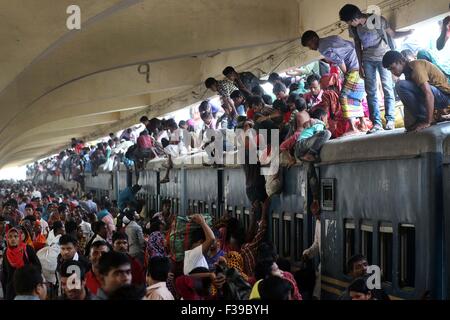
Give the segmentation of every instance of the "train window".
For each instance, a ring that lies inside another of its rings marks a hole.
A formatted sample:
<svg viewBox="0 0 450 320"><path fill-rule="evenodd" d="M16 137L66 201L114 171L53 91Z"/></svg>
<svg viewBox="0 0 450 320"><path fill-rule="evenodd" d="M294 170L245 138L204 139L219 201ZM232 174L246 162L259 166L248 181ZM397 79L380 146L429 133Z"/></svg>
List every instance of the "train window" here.
<svg viewBox="0 0 450 320"><path fill-rule="evenodd" d="M334 211L335 209L335 179L321 179L321 209L325 211Z"/></svg>
<svg viewBox="0 0 450 320"><path fill-rule="evenodd" d="M242 223L242 212L240 208L239 210L237 206L235 209L236 218Z"/></svg>
<svg viewBox="0 0 450 320"><path fill-rule="evenodd" d="M365 256L367 257L369 265L373 264L372 263L373 251L373 226L370 222L364 221L361 224L361 235L360 239L361 243L361 253Z"/></svg>
<svg viewBox="0 0 450 320"><path fill-rule="evenodd" d="M282 232L283 236L283 256L286 257L290 257L291 251L291 214L287 213L283 213L283 228Z"/></svg>
<svg viewBox="0 0 450 320"><path fill-rule="evenodd" d="M250 211L248 209L244 208L244 226L247 231L250 225Z"/></svg>
<svg viewBox="0 0 450 320"><path fill-rule="evenodd" d="M408 288L414 288L415 284L415 229L414 225L408 224L401 224L399 228L399 251L400 255L399 268L399 285L401 289Z"/></svg>
<svg viewBox="0 0 450 320"><path fill-rule="evenodd" d="M348 219L344 220L344 257L343 261L344 265L343 269L345 274L347 271L347 262L355 253L355 229L356 229L354 220L352 219Z"/></svg>
<svg viewBox="0 0 450 320"><path fill-rule="evenodd" d="M234 210L233 212L233 208L232 206L228 206L228 211L227 209L229 217L235 217Z"/></svg>
<svg viewBox="0 0 450 320"><path fill-rule="evenodd" d="M280 218L279 214L273 213L272 214L272 241L276 248L279 248L279 226Z"/></svg>
<svg viewBox="0 0 450 320"><path fill-rule="evenodd" d="M208 204L204 204L204 213L209 214L210 214L209 207L209 205Z"/></svg>
<svg viewBox="0 0 450 320"><path fill-rule="evenodd" d="M303 246L303 214L295 214L295 259L299 261L301 257L304 249Z"/></svg>
<svg viewBox="0 0 450 320"><path fill-rule="evenodd" d="M381 272L382 281L387 282L392 282L393 253L392 249L393 247L393 228L391 223L385 223L381 222L379 229L379 261Z"/></svg>
<svg viewBox="0 0 450 320"><path fill-rule="evenodd" d="M211 215L217 219L219 218L217 208L218 207L214 204L212 204L211 207Z"/></svg>
<svg viewBox="0 0 450 320"><path fill-rule="evenodd" d="M200 213L199 210L199 208L198 201L193 201L193 209L194 213Z"/></svg>

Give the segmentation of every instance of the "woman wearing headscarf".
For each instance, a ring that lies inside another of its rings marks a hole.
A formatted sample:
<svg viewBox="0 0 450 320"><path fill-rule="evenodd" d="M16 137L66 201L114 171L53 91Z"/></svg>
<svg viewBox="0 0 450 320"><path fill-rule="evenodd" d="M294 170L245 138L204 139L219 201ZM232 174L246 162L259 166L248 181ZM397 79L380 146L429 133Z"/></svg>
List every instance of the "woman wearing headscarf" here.
<svg viewBox="0 0 450 320"><path fill-rule="evenodd" d="M32 247L24 243L21 238L21 232L16 228L12 228L8 230L6 238L7 245L2 264L2 270L3 270L1 278L2 287L4 291L4 298L7 300L12 300L16 296L13 284L13 279L15 271L26 265L33 265L41 269L41 265Z"/></svg>

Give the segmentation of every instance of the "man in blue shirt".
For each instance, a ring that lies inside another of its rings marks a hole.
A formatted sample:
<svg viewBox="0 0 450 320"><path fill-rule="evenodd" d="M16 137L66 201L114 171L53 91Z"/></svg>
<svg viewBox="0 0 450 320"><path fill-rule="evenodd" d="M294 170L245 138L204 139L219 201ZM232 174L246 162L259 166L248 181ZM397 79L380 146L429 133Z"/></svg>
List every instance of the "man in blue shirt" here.
<svg viewBox="0 0 450 320"><path fill-rule="evenodd" d="M120 211L124 210L127 206L129 204L136 207L138 204L136 197L137 191L138 193L141 188L141 186L137 185L132 186L134 187L128 187L123 190L119 195L118 200L118 207Z"/></svg>

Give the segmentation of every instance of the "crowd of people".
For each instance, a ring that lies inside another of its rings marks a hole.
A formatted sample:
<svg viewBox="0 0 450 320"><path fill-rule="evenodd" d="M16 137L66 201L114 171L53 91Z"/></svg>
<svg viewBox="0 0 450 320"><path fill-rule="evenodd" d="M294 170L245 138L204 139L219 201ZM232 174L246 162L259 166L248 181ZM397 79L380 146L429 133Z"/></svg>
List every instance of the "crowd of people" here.
<svg viewBox="0 0 450 320"><path fill-rule="evenodd" d="M312 30L306 31L301 38L302 45L323 55L322 72L309 74L303 79L295 75L284 78L273 72L267 80L274 87L272 92L265 91L260 80L250 72L239 73L230 65L223 70L224 80L207 78L204 87L220 95L221 107L204 100L197 109L202 123L199 131L192 119L176 123L175 119L139 118L145 127L138 135L135 128L128 128L117 138L112 132L108 141L89 148L82 141L72 140L72 148L31 168L30 173L34 177L43 172L74 180L83 185L83 175L89 171L95 176L100 166L109 171L115 168L117 158L129 168L144 168L148 160L167 157L166 172L160 183L169 183L173 159L204 150L214 141L211 132L218 132L224 136L223 151L231 151L237 147L226 140L226 132L241 129L246 160L255 147L265 150L255 164L245 160L246 195L252 205L252 222L246 233L236 218L224 216L220 221L214 221L207 215L178 216L171 212L170 202L163 202L161 213L139 214L143 206L134 198L140 188L136 185L123 190L116 205L106 198L95 201L90 193L80 199L74 194L46 187L36 189L36 178L32 186L10 186L2 196L3 235L7 244L3 260L2 283L5 298L43 295L42 283L47 283L52 298L73 299L118 299L128 297L151 299L285 299L320 298L320 280L310 286L314 272L307 277L301 272L293 275L288 261L279 258L273 245L266 241L267 217L272 195L282 192L280 171L272 175L261 175L261 169L276 151L288 158L288 167L299 161L309 164L308 177L312 195L311 213L316 216L316 231L314 245L303 253L303 259L307 260L320 253L320 219L317 180L312 164L320 160L320 150L328 140L350 135L378 132L395 128L395 99L400 99L410 117L405 123L406 131L420 131L439 121L446 120L450 101L449 75L424 52L399 52L394 50L393 38L404 36L412 32L395 32L384 17L378 17L380 22L374 29L369 24L369 16L353 5L345 5L339 12L340 19L349 25L352 42L337 36L321 37ZM368 259L356 255L349 263L349 271L356 278L342 298L361 299L379 299L387 297L366 287L364 278ZM31 268L28 274L36 273L29 292L17 291L22 285L14 274L25 266ZM73 264L81 269L83 289L72 289L67 284ZM445 45L450 18L443 21L439 45ZM271 135L263 136L260 130L279 130L279 142L272 141ZM380 112L380 94L384 97L385 121L384 128ZM377 73L383 93L378 92ZM257 135L245 135L251 129ZM324 61L329 65L323 72Z"/></svg>
<svg viewBox="0 0 450 320"><path fill-rule="evenodd" d="M117 204L104 197L98 201L89 194L79 199L74 193L55 184L35 184L28 182L0 182L0 221L1 297L6 300L105 300L132 299L155 300L221 300L290 300L319 299L321 294L314 294L315 278L314 270L292 270L289 260L279 257L273 244L267 241L268 202L254 206L250 228L246 232L237 219L225 216L216 221L207 214L196 214L178 217L172 210L170 201L163 201L161 212L138 213L142 206L135 196L140 186L134 186L122 195ZM356 280L342 295L341 299L387 299L383 290L370 291L361 281L367 278L367 258L357 254L349 262L349 274ZM307 261L314 256L315 244L311 248L304 251L302 260Z"/></svg>

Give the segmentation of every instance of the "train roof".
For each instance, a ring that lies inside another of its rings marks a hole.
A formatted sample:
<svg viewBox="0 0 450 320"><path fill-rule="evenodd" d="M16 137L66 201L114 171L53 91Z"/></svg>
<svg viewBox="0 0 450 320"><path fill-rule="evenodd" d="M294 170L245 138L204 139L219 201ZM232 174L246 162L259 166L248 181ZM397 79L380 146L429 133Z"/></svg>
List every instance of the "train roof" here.
<svg viewBox="0 0 450 320"><path fill-rule="evenodd" d="M396 158L411 157L426 153L443 153L445 148L447 153L450 153L450 122L436 124L420 132L406 133L403 128L390 131L380 132L376 134L345 137L329 141L321 150L321 164L340 162L351 162L365 160L392 159ZM444 139L446 142L446 147L444 147Z"/></svg>

